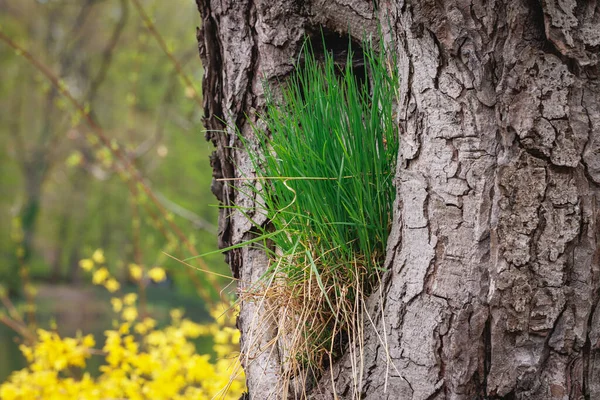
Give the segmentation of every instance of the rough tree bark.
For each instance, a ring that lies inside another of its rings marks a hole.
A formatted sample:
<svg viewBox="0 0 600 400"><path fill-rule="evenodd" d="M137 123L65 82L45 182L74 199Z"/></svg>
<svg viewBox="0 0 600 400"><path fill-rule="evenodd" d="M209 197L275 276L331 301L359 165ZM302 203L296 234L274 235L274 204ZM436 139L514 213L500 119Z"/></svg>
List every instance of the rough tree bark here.
<svg viewBox="0 0 600 400"><path fill-rule="evenodd" d="M249 135L246 114L253 118L264 106L262 79L275 83L289 75L305 34L324 28L359 38L382 25L386 39L398 54L401 81L398 103L398 130L401 140L396 178L397 199L383 285L368 303L375 326L365 321L365 358L360 391L364 399L600 399L600 248L600 2L567 0L438 0L409 1L331 0L197 0L203 21L198 37L205 73L204 86L206 125L216 150L212 160L215 178L253 176L247 154L237 148L232 125ZM263 310L253 303L243 304L239 320L250 399L278 398L276 390L282 367L277 351L258 352L275 334L272 327L261 325L259 333L251 324ZM235 276L253 282L264 271L266 260L260 252L243 248L226 254ZM224 246L238 243L251 235L251 225L240 213L223 208L220 220L220 244ZM337 398L349 398L353 392L350 359L342 356L332 370ZM222 203L251 207L256 201L215 180L212 190ZM336 399L329 373L310 390L310 399ZM386 333L391 366L375 330Z"/></svg>

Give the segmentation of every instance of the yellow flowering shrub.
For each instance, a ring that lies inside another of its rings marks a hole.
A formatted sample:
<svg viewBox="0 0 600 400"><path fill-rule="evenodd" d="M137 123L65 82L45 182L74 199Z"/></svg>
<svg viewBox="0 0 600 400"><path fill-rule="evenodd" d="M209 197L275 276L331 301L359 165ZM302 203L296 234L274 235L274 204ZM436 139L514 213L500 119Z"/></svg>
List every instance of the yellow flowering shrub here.
<svg viewBox="0 0 600 400"><path fill-rule="evenodd" d="M0 387L0 400L132 399L172 400L183 399L238 399L245 390L245 377L235 354L239 347L240 333L235 327L234 311L225 307L221 310L214 308L209 311L215 322L201 325L185 318L181 310L177 309L170 311L170 325L159 329L155 320L138 312L137 294L130 293L123 296L114 296L111 300L112 307L117 316L113 329L105 331L106 340L102 349L95 349L96 344L92 335L62 338L58 333L41 329L36 330L36 341L31 345L21 345L20 349L28 362L27 367L12 374ZM214 339L213 350L217 358L213 361L210 355L198 355L191 339L211 335ZM93 272L93 282L111 289L107 284L112 278L106 267L101 267ZM104 361L96 377L85 370L90 357L102 357ZM97 263L104 260L102 253L94 253L94 258L82 261L81 268L91 272Z"/></svg>

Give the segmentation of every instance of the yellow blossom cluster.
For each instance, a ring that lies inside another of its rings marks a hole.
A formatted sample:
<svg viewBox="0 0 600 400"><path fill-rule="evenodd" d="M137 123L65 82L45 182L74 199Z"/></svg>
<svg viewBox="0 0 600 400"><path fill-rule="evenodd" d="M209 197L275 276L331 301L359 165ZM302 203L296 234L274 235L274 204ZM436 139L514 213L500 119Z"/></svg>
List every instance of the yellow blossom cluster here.
<svg viewBox="0 0 600 400"><path fill-rule="evenodd" d="M109 292L114 293L120 289L120 283L113 277L112 277L108 269L104 266L105 262L105 258L102 250L97 248L90 258L80 260L79 264L82 269L88 272L93 272L92 277L92 282L96 285L103 285ZM157 283L165 280L167 276L165 270L160 267L156 266L148 270L145 275L152 281ZM145 274L142 267L133 263L129 265L129 273L131 278L135 281L139 282Z"/></svg>
<svg viewBox="0 0 600 400"><path fill-rule="evenodd" d="M32 346L20 346L29 364L27 368L13 373L6 382L0 385L0 398L4 400L18 400L41 399L47 400L127 398L132 400L153 399L210 399L215 398L238 399L245 389L244 376L237 359L231 356L239 345L239 331L231 327L231 318L219 318L214 324L200 325L182 317L180 310L174 310L171 314L171 324L161 329L157 329L155 320L146 317L142 320L126 318L126 311L136 299L128 294L129 298L113 300L113 308L121 310L120 323L116 329L105 331L106 341L102 351L94 350L95 342L91 335L75 338L61 338L56 332L37 330L38 341ZM191 340L203 335L213 335L216 361L212 361L210 355L198 355ZM85 371L87 359L94 353L104 357L105 362L100 368L100 375L96 377Z"/></svg>
<svg viewBox="0 0 600 400"><path fill-rule="evenodd" d="M109 292L114 293L120 289L120 284L110 273L104 265L105 261L104 253L101 249L97 249L93 254L91 258L81 260L79 264L82 269L89 272L94 270L92 278L92 282L96 285L103 285Z"/></svg>
<svg viewBox="0 0 600 400"><path fill-rule="evenodd" d="M38 329L36 342L31 345L21 345L20 348L28 363L27 367L12 374L0 387L0 400L60 400L81 399L90 400L101 399L160 400L207 399L220 398L229 400L238 399L245 390L245 378L236 354L239 348L240 333L235 327L235 310L223 305L221 309L213 308L210 312L215 322L201 325L185 318L182 310L175 309L170 312L170 325L161 328L157 326L157 321L138 312L137 297L135 292L111 298L112 310L118 315L113 328L105 331L106 340L102 349L95 349L96 343L92 335L62 338L55 332ZM97 251L90 259L82 260L81 267L90 271L94 270L93 281L111 291L111 287L105 283L112 278L104 266L104 255ZM197 354L192 340L199 336L213 336L213 350L216 356ZM95 375L87 371L89 357L102 357L104 361Z"/></svg>

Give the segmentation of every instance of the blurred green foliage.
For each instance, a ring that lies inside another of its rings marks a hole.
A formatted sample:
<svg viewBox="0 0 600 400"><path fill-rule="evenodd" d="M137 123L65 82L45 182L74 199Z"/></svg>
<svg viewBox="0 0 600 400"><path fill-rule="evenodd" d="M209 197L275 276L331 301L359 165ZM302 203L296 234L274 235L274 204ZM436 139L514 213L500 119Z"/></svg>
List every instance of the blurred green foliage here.
<svg viewBox="0 0 600 400"><path fill-rule="evenodd" d="M212 146L205 141L201 121L202 110L194 91L199 90L202 72L198 58L194 27L201 23L194 2L189 0L152 0L140 1L169 50L197 88L186 87L171 60L159 46L130 0L0 0L0 29L55 74L80 103L84 104L109 137L115 140L142 174L164 207L173 214L173 220L202 253L216 249L216 209L210 189L211 171L208 159ZM89 128L57 90L14 49L0 42L0 278L0 282L15 289L18 285L17 245L11 236L13 220L21 221L25 259L34 280L76 282L83 279L77 263L98 248L103 248L115 275L125 281L128 262L139 262L147 267L161 265L169 271L180 292L194 292L187 267L163 255L162 250L176 255L179 244L175 236L162 232L164 223L151 217L159 214L150 202L139 196L133 198L128 184L116 174L109 150L99 145ZM209 268L217 272L228 273L219 254L206 259ZM135 217L135 207L139 213L139 225ZM194 271L202 282L202 273ZM134 245L139 233L139 246Z"/></svg>

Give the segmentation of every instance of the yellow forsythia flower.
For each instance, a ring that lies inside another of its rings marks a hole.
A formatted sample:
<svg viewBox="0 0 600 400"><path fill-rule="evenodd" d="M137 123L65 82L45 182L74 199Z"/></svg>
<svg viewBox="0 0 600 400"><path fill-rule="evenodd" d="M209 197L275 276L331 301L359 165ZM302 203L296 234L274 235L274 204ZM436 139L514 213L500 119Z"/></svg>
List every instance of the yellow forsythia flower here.
<svg viewBox="0 0 600 400"><path fill-rule="evenodd" d="M176 321L181 320L181 319L183 315L183 311L180 309L173 309L170 311L170 315L172 319L172 320Z"/></svg>
<svg viewBox="0 0 600 400"><path fill-rule="evenodd" d="M128 323L123 323L119 328L119 334L124 335L129 334L130 332L130 324Z"/></svg>
<svg viewBox="0 0 600 400"><path fill-rule="evenodd" d="M145 317L147 318L144 318L143 322L149 330L150 330L156 327L157 323L158 322L154 319L149 317Z"/></svg>
<svg viewBox="0 0 600 400"><path fill-rule="evenodd" d="M141 335L143 335L147 334L148 330L148 327L143 323L137 323L134 327L135 332Z"/></svg>
<svg viewBox="0 0 600 400"><path fill-rule="evenodd" d="M118 313L122 310L123 306L123 303L121 299L112 297L111 300L112 307L114 312Z"/></svg>
<svg viewBox="0 0 600 400"><path fill-rule="evenodd" d="M79 266L86 271L90 271L93 269L94 265L94 264L93 260L89 259L83 259L79 261Z"/></svg>
<svg viewBox="0 0 600 400"><path fill-rule="evenodd" d="M139 265L135 264L131 263L133 264L129 264L129 271L131 278L137 281L138 281L142 278L142 274L143 270L142 269Z"/></svg>
<svg viewBox="0 0 600 400"><path fill-rule="evenodd" d="M83 338L83 342L82 342L85 347L92 348L94 347L96 343L94 338L93 335L89 334Z"/></svg>
<svg viewBox="0 0 600 400"><path fill-rule="evenodd" d="M134 305L137 300L137 294L135 293L127 293L123 298L123 302L124 304L129 306Z"/></svg>
<svg viewBox="0 0 600 400"><path fill-rule="evenodd" d="M115 279L113 278L109 278L104 284L104 285L109 292L113 293L118 290L119 290L120 286L119 282Z"/></svg>
<svg viewBox="0 0 600 400"><path fill-rule="evenodd" d="M92 256L92 260L96 263L99 264L103 264L105 261L103 250L99 249L95 250Z"/></svg>
<svg viewBox="0 0 600 400"><path fill-rule="evenodd" d="M160 282L166 279L166 273L164 269L159 267L154 267L148 271L148 276L155 282Z"/></svg>
<svg viewBox="0 0 600 400"><path fill-rule="evenodd" d="M138 315L137 308L130 306L126 307L125 307L122 313L122 316L125 321L129 321L130 322L136 319Z"/></svg>
<svg viewBox="0 0 600 400"><path fill-rule="evenodd" d="M103 267L94 272L92 279L92 282L97 285L103 284L110 275L108 270L104 267Z"/></svg>

